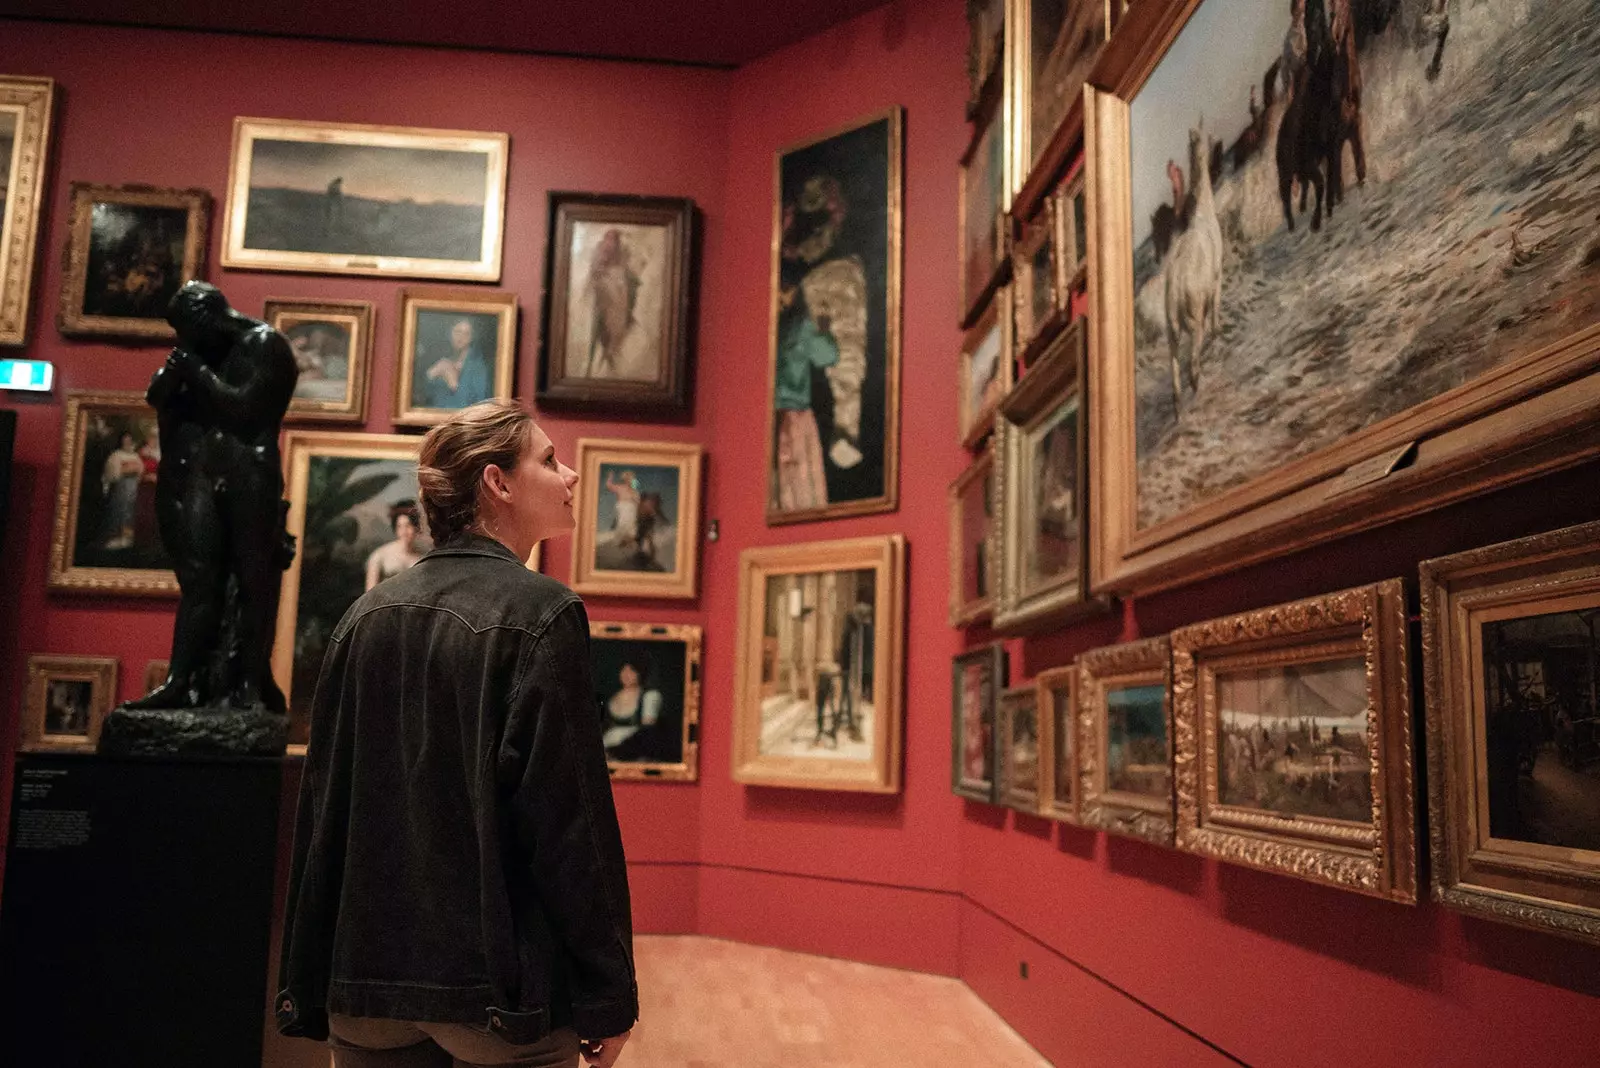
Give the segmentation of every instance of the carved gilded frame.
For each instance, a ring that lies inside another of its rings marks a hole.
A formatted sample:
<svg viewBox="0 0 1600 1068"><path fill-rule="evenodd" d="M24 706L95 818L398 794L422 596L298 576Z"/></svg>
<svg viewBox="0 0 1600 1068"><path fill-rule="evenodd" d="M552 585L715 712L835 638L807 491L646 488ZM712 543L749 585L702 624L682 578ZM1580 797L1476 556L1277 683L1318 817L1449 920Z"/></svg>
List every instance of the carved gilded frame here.
<svg viewBox="0 0 1600 1068"><path fill-rule="evenodd" d="M1000 804L1032 815L1038 812L1040 803L1038 765L1040 754L1038 744L1038 703L1036 688L1030 684L1009 689L1000 694L996 710L996 744L997 798ZM1019 717L1032 714L1034 721L1036 754L1034 769L1019 769L1015 763L1015 746Z"/></svg>
<svg viewBox="0 0 1600 1068"><path fill-rule="evenodd" d="M891 794L901 790L905 647L906 547L903 535L893 534L832 541L778 545L743 550L740 557L738 621L732 745L732 777L735 782L754 785ZM767 600L768 578L813 575L870 569L874 574L873 633L874 714L870 739L870 759L860 760L819 755L786 755L761 752L764 689L770 680L764 678L766 622L772 607Z"/></svg>
<svg viewBox="0 0 1600 1068"><path fill-rule="evenodd" d="M97 477L83 470L90 421L100 413L143 416L153 425L157 414L146 404L143 393L134 391L68 391L63 421L54 520L52 530L47 586L53 591L131 596L176 597L180 591L174 571L164 569L104 567L80 565L76 561L80 503L85 477Z"/></svg>
<svg viewBox="0 0 1600 1068"><path fill-rule="evenodd" d="M21 720L20 750L30 752L67 752L94 751L105 719L115 702L117 691L118 659L104 657L56 655L32 655L27 662L27 686ZM91 687L91 702L87 712L86 730L81 734L58 734L45 732L49 683L57 681L89 683Z"/></svg>
<svg viewBox="0 0 1600 1068"><path fill-rule="evenodd" d="M960 354L958 376L958 429L963 446L970 450L976 449L993 429L995 416L999 403L1015 384L1015 338L1013 318L1010 314L1011 300L1009 286L1000 286L978 320L965 334ZM983 399L976 404L971 389L974 355L992 334L998 334L997 369L986 385Z"/></svg>
<svg viewBox="0 0 1600 1068"><path fill-rule="evenodd" d="M1177 804L1177 844L1186 850L1408 904L1416 901L1417 881L1411 711L1403 582L1396 579L1183 627L1171 635ZM1226 673L1358 658L1364 662L1371 815L1367 823L1223 804L1220 799L1220 741L1218 677Z"/></svg>
<svg viewBox="0 0 1600 1068"><path fill-rule="evenodd" d="M1090 568L1096 591L1147 592L1178 586L1394 521L1583 461L1600 451L1600 321L1583 325L1566 336L1511 359L1463 384L1142 529L1138 524L1130 126L1130 105L1202 0L1134 5L1104 59L1106 92L1085 86L1084 110L1090 244L1089 285L1095 323L1089 392L1094 407L1094 549Z"/></svg>
<svg viewBox="0 0 1600 1068"><path fill-rule="evenodd" d="M97 205L107 204L136 208L180 209L187 213L180 279L173 284L204 277L212 196L204 190L159 188L142 185L111 186L73 182L70 191L70 212L57 319L60 334L72 337L99 337L156 342L176 340L176 333L163 317L141 317L87 313L84 307L89 281L91 246Z"/></svg>
<svg viewBox="0 0 1600 1068"><path fill-rule="evenodd" d="M998 548L997 525L998 476L995 468L993 448L983 450L973 463L951 483L948 492L949 524L949 619L951 627L962 627L985 621L991 617L994 603L995 563ZM984 536L976 544L967 541L967 495L975 481L984 482L983 494L987 511ZM975 546L981 546L984 558L979 568L987 588L978 596L968 599L964 581L968 553Z"/></svg>
<svg viewBox="0 0 1600 1068"><path fill-rule="evenodd" d="M13 124L13 145L3 188L7 189L4 211L0 216L0 345L19 346L27 343L32 286L37 265L41 214L47 194L46 184L56 82L47 77L0 76L0 114L9 115Z"/></svg>
<svg viewBox="0 0 1600 1068"><path fill-rule="evenodd" d="M1168 637L1162 636L1092 650L1079 657L1077 764L1081 824L1165 846L1173 845L1174 813L1171 766L1172 732L1170 649ZM1164 796L1113 789L1107 781L1109 732L1108 696L1118 689L1158 685L1164 689L1163 714L1167 735L1167 789Z"/></svg>
<svg viewBox="0 0 1600 1068"><path fill-rule="evenodd" d="M1498 838L1490 832L1488 801L1487 708L1482 632L1485 624L1561 611L1600 613L1600 521L1422 562L1421 570L1429 821L1433 898L1452 908L1512 924L1600 944L1600 852Z"/></svg>
<svg viewBox="0 0 1600 1068"><path fill-rule="evenodd" d="M495 316L498 323L491 394L495 398L509 398L513 391L518 333L518 313L517 296L514 292L459 288L406 287L400 290L400 325L393 400L392 423L397 426L427 427L446 421L461 409L430 407L414 404L414 379L417 373L418 320L421 312L463 313Z"/></svg>
<svg viewBox="0 0 1600 1068"><path fill-rule="evenodd" d="M1030 366L1066 323L1070 312L1070 292L1060 285L1058 227L1054 198L1047 198L1032 218L1019 226L1018 236L1012 250L1012 304L1014 311L1014 343L1023 366Z"/></svg>
<svg viewBox="0 0 1600 1068"><path fill-rule="evenodd" d="M1049 624L1084 618L1106 611L1108 601L1088 594L1089 521L1087 444L1089 439L1087 403L1083 396L1085 345L1084 320L1078 319L1064 331L1003 401L996 421L999 546L996 563L997 581L993 616L995 629L1007 632L1027 632ZM1077 565L1033 583L1025 574L1025 537L1038 526L1036 489L1042 476L1032 461L1035 441L1057 424L1067 405L1075 405L1076 435L1072 523L1079 549Z"/></svg>
<svg viewBox="0 0 1600 1068"><path fill-rule="evenodd" d="M698 780L699 720L701 676L702 627L690 624L660 624L629 622L609 622L590 620L590 642L609 639L683 644L685 648L683 671L683 715L681 727L681 760L669 763L607 759L611 777L621 780L693 782Z"/></svg>
<svg viewBox="0 0 1600 1068"><path fill-rule="evenodd" d="M655 442L626 439L578 438L573 466L580 476L574 491L573 510L578 519L572 542L569 584L578 593L642 597L690 599L698 595L698 574L701 477L703 446L693 443ZM599 499L605 488L601 465L625 465L672 468L677 476L678 500L674 557L665 571L601 568L596 561Z"/></svg>
<svg viewBox="0 0 1600 1068"><path fill-rule="evenodd" d="M1014 100L1010 152L1013 162L1015 189L1036 185L1046 173L1058 166L1066 154L1061 138L1075 140L1079 123L1074 113L1084 80L1092 77L1110 34L1111 22L1110 0L1064 0L1062 25L1077 20L1088 34L1057 34L1072 40L1089 42L1078 75L1061 86L1068 99L1067 108L1051 130L1033 131L1036 88L1032 63L1033 32L1032 11L1035 0L1010 0L1011 95Z"/></svg>
<svg viewBox="0 0 1600 1068"><path fill-rule="evenodd" d="M325 400L296 396L291 401L284 421L294 423L364 423L367 411L369 378L373 346L375 309L371 302L269 297L264 303L263 319L276 330L286 333L301 321L332 321L348 330L350 337L346 396L343 401Z"/></svg>
<svg viewBox="0 0 1600 1068"><path fill-rule="evenodd" d="M1074 663L1042 671L1035 678L1037 697L1039 740L1039 770L1037 791L1040 813L1054 819L1071 823L1080 823L1079 807L1080 781L1075 772L1079 740L1078 721L1078 696L1079 664Z"/></svg>
<svg viewBox="0 0 1600 1068"><path fill-rule="evenodd" d="M996 803L999 778L997 765L996 717L999 694L1007 688L1009 667L1007 651L1002 643L994 642L956 655L952 661L952 686L951 697L952 719L952 793L969 799L989 803ZM974 697L978 704L977 720L980 731L986 729L989 737L978 739L977 748L987 758L989 775L985 778L966 774L963 757L969 748L963 706L967 693L965 677L969 671L977 672Z"/></svg>

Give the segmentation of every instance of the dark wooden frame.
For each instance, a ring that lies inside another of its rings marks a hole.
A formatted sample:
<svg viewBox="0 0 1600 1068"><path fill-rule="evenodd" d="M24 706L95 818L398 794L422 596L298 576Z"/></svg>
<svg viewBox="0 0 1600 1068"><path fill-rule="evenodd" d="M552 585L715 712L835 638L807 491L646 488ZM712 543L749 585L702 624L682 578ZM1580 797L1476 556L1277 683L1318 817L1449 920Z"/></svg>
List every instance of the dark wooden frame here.
<svg viewBox="0 0 1600 1068"><path fill-rule="evenodd" d="M698 293L698 259L697 210L692 199L556 191L549 194L541 337L536 396L540 408L618 417L644 416L688 418L693 410L693 343ZM567 302L571 289L570 239L574 222L664 226L668 231L662 340L664 350L661 371L653 384L619 379L597 379L569 376L566 368Z"/></svg>
<svg viewBox="0 0 1600 1068"><path fill-rule="evenodd" d="M996 802L999 777L998 772L997 728L996 715L1000 693L1007 688L1009 668L1008 657L1003 643L996 642L955 655L952 661L952 689L951 698L952 720L951 748L952 756L952 792L959 796L992 804ZM974 663L988 667L991 677L989 697L983 717L989 722L991 731L990 746L993 774L987 784L965 779L962 774L963 730L961 711L961 676L963 668Z"/></svg>

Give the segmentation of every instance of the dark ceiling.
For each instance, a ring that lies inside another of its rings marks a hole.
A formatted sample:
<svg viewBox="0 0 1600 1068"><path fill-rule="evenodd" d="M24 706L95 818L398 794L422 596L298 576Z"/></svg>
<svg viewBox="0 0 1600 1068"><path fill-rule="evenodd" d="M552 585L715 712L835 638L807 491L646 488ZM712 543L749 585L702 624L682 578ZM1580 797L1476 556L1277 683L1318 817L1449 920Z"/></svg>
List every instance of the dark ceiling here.
<svg viewBox="0 0 1600 1068"><path fill-rule="evenodd" d="M509 0L398 0L392 3L342 4L328 0L166 0L160 5L119 0L0 0L0 16L334 39L675 62L726 67L737 66L813 34L843 20L881 5L887 0L548 0L519 3ZM0 55L4 52L4 30L0 27Z"/></svg>

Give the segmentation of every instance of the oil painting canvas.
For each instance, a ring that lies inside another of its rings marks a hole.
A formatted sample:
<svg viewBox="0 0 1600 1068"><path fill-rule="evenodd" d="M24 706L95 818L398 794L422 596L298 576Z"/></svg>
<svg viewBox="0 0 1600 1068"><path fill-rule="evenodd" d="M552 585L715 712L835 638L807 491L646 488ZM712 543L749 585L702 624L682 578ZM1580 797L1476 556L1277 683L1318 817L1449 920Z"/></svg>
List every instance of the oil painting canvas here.
<svg viewBox="0 0 1600 1068"><path fill-rule="evenodd" d="M1600 854L1600 704L1597 695L1600 678L1600 606L1591 604L1582 608L1481 623L1484 752L1486 765L1489 832L1494 838Z"/></svg>
<svg viewBox="0 0 1600 1068"><path fill-rule="evenodd" d="M1039 161L1054 134L1079 96L1084 82L1106 38L1106 14L1103 0L1025 0L1027 46L1024 58L1027 95L1026 163L1029 169Z"/></svg>
<svg viewBox="0 0 1600 1068"><path fill-rule="evenodd" d="M1599 195L1600 21L1594 0L1447 3L1415 0L1203 0L1129 105L1138 528L1151 527L1600 321L1600 250L1592 207Z"/></svg>
<svg viewBox="0 0 1600 1068"><path fill-rule="evenodd" d="M370 356L373 340L374 307L366 301L295 300L272 297L265 302L263 318L288 339L299 372L288 417L297 421L359 422L365 417Z"/></svg>
<svg viewBox="0 0 1600 1068"><path fill-rule="evenodd" d="M699 682L701 630L697 626L596 622L591 622L590 652L593 683L607 760L614 778L691 781L697 777Z"/></svg>
<svg viewBox="0 0 1600 1068"><path fill-rule="evenodd" d="M780 152L777 162L771 333L772 348L768 523L783 523L892 510L898 502L898 461L901 204L901 111L896 108L845 130Z"/></svg>
<svg viewBox="0 0 1600 1068"><path fill-rule="evenodd" d="M593 568L598 571L631 571L664 572L674 568L677 557L677 540L680 523L679 470L677 466L602 462L599 467L601 490L597 497L593 549Z"/></svg>
<svg viewBox="0 0 1600 1068"><path fill-rule="evenodd" d="M1022 548L1024 553L1021 590L1025 594L1066 574L1075 574L1081 561L1078 514L1078 398L1074 393L1043 422L1028 431L1024 447L1028 453L1023 470L1033 475L1023 483L1025 495Z"/></svg>
<svg viewBox="0 0 1600 1068"><path fill-rule="evenodd" d="M236 118L223 261L226 266L493 281L499 278L508 138L501 134Z"/></svg>
<svg viewBox="0 0 1600 1068"><path fill-rule="evenodd" d="M873 759L875 701L873 608L876 594L876 572L866 569L768 577L765 639L774 650L770 691L762 696L759 752L764 755L790 757L826 757L864 762Z"/></svg>
<svg viewBox="0 0 1600 1068"><path fill-rule="evenodd" d="M999 110L995 110L978 132L961 164L960 179L960 217L961 239L959 270L964 325L977 315L1000 266L1002 211L1006 200L1005 131Z"/></svg>
<svg viewBox="0 0 1600 1068"><path fill-rule="evenodd" d="M663 330L666 320L666 284L671 282L667 257L668 233L666 226L577 221L572 225L569 250L571 278L582 282L568 287L565 366L569 377L606 378L653 382L660 376L665 358Z"/></svg>
<svg viewBox="0 0 1600 1068"><path fill-rule="evenodd" d="M1139 685L1109 688L1106 694L1106 787L1113 791L1164 798L1170 793L1170 776L1165 701L1166 688L1162 685Z"/></svg>
<svg viewBox="0 0 1600 1068"><path fill-rule="evenodd" d="M1217 675L1219 802L1225 805L1263 809L1287 816L1310 816L1368 824L1372 819L1371 759L1368 728L1369 708L1365 662L1359 657L1223 673Z"/></svg>

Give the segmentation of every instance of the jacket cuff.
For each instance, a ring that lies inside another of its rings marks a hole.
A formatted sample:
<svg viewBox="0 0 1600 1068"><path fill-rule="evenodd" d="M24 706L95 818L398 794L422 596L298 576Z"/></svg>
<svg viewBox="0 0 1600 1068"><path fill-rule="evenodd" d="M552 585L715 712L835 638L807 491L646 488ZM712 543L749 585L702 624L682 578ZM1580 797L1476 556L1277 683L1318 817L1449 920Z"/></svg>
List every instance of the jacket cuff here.
<svg viewBox="0 0 1600 1068"><path fill-rule="evenodd" d="M287 1037L296 1037L325 1041L329 1036L328 1015L325 1009L307 1005L286 988L278 993L275 1000L275 1016L278 1032Z"/></svg>
<svg viewBox="0 0 1600 1068"><path fill-rule="evenodd" d="M591 1002L574 1002L572 1026L581 1038L594 1040L612 1037L630 1030L638 1018L638 1003L637 984L630 984L629 995L625 998Z"/></svg>

